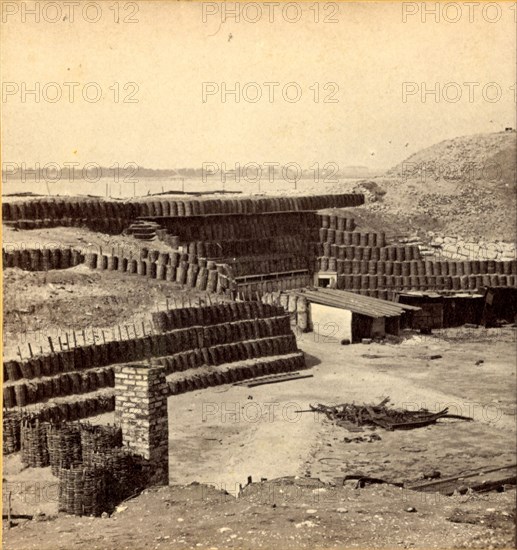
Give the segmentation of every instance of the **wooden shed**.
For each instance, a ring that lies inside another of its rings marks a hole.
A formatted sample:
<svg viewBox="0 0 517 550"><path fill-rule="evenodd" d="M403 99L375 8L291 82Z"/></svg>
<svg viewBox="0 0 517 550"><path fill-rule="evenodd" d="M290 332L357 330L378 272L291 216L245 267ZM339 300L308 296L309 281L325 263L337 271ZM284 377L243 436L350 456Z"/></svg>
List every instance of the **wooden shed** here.
<svg viewBox="0 0 517 550"><path fill-rule="evenodd" d="M484 297L480 294L456 293L447 295L430 292L424 292L410 291L399 295L398 299L401 304L417 306L421 308L421 311L415 314L413 320L413 328L417 329L426 328L432 329L445 328L460 326L466 323L479 324L483 311Z"/></svg>
<svg viewBox="0 0 517 550"><path fill-rule="evenodd" d="M333 339L331 341L349 339L352 343L359 342L364 338L382 338L387 334L398 335L401 327L411 325L411 316L420 311L420 307L399 303L391 302L346 291L323 288L299 291L297 294L306 298L308 304L309 326L312 330L324 338Z"/></svg>

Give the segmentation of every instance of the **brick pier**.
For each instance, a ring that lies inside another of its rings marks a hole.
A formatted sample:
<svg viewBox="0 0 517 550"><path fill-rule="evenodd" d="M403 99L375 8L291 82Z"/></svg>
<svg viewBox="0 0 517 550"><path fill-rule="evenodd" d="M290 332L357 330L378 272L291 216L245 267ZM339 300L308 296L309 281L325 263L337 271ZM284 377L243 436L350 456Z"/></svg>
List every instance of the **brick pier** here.
<svg viewBox="0 0 517 550"><path fill-rule="evenodd" d="M122 429L124 445L128 447L137 455L143 458L143 462L149 485L165 485L169 483L168 449L167 388L164 367L150 364L136 363L130 363L116 369L115 376L115 421Z"/></svg>

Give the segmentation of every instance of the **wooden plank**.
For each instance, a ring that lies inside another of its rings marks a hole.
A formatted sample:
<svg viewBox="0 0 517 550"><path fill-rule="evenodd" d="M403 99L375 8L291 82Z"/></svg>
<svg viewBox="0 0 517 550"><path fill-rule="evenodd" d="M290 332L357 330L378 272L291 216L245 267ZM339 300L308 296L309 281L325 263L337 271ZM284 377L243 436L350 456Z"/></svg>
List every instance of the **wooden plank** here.
<svg viewBox="0 0 517 550"><path fill-rule="evenodd" d="M297 371L295 372L283 373L267 375L262 376L253 378L253 381L258 381L274 379L281 377L296 376L301 374ZM234 383L233 385L235 386L242 385L247 385L250 381L250 379L246 380L240 381Z"/></svg>
<svg viewBox="0 0 517 550"><path fill-rule="evenodd" d="M283 382L300 379L308 378L313 377L313 374L305 374L307 375L302 375L286 377L279 378L277 379L257 381L257 380L244 384L249 388L262 385L278 383Z"/></svg>
<svg viewBox="0 0 517 550"><path fill-rule="evenodd" d="M246 282L256 280L274 280L279 278L279 275L283 277L293 275L300 275L307 274L310 272L307 270L292 270L294 271L264 273L258 274L238 276L233 279L239 284L241 282Z"/></svg>
<svg viewBox="0 0 517 550"><path fill-rule="evenodd" d="M454 491L463 488L469 488L475 491L482 492L493 490L505 484L516 484L517 480L517 464L512 465L486 469L466 474L459 475L424 483L407 486L408 489L423 492L437 492L446 495L452 495Z"/></svg>
<svg viewBox="0 0 517 550"><path fill-rule="evenodd" d="M303 214L313 213L317 211L317 209L312 210L298 210L276 211L240 213L219 213L197 214L193 214L182 216L140 216L136 218L136 221L145 221L150 220L164 221L168 220L181 221L182 219L199 218L207 219L205 218L239 217L262 216L268 216L292 214L298 215Z"/></svg>

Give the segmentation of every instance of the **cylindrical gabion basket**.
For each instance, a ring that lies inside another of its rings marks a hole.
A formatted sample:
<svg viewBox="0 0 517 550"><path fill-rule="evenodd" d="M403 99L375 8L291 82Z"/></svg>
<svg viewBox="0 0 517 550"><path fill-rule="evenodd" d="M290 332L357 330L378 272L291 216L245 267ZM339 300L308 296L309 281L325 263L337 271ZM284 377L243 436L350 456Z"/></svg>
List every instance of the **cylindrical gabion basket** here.
<svg viewBox="0 0 517 550"><path fill-rule="evenodd" d="M68 468L80 465L82 463L81 440L80 428L78 424L66 424L62 425L49 425L47 432L47 436L50 466L53 474L57 477L61 468Z"/></svg>
<svg viewBox="0 0 517 550"><path fill-rule="evenodd" d="M4 413L3 424L3 455L14 453L20 451L20 427L21 419L19 415L9 414Z"/></svg>
<svg viewBox="0 0 517 550"><path fill-rule="evenodd" d="M99 516L107 509L106 494L106 472L104 468L80 465L76 467L59 469L59 486L58 509L63 512L76 515L90 515Z"/></svg>
<svg viewBox="0 0 517 550"><path fill-rule="evenodd" d="M122 447L122 431L120 427L109 425L105 426L101 425L91 425L87 423L80 423L80 436L83 460L86 464L91 460L91 456L95 453L105 453L112 449Z"/></svg>
<svg viewBox="0 0 517 550"><path fill-rule="evenodd" d="M85 465L102 468L106 471L105 495L107 506L112 508L122 501L131 496L145 485L145 481L143 476L140 461L127 448L114 448L103 452L95 452L90 455L88 461Z"/></svg>
<svg viewBox="0 0 517 550"><path fill-rule="evenodd" d="M48 424L35 419L26 419L22 421L20 433L21 462L30 467L45 467L49 465L49 455L47 441L47 434Z"/></svg>

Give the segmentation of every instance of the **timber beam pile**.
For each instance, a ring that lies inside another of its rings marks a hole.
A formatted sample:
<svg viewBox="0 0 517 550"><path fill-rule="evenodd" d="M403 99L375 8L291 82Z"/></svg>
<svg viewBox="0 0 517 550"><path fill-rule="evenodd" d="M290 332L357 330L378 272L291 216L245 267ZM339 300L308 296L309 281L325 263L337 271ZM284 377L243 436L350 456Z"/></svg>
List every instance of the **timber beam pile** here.
<svg viewBox="0 0 517 550"><path fill-rule="evenodd" d="M449 414L447 408L435 413L423 408L417 411L412 411L387 407L390 398L386 398L377 405L360 405L345 403L334 406L329 406L321 404L310 405L310 410L305 412L316 412L324 414L328 419L345 428L367 426L380 427L387 430L419 428L433 424L438 420L444 418L452 418L469 421L474 419L468 417Z"/></svg>

